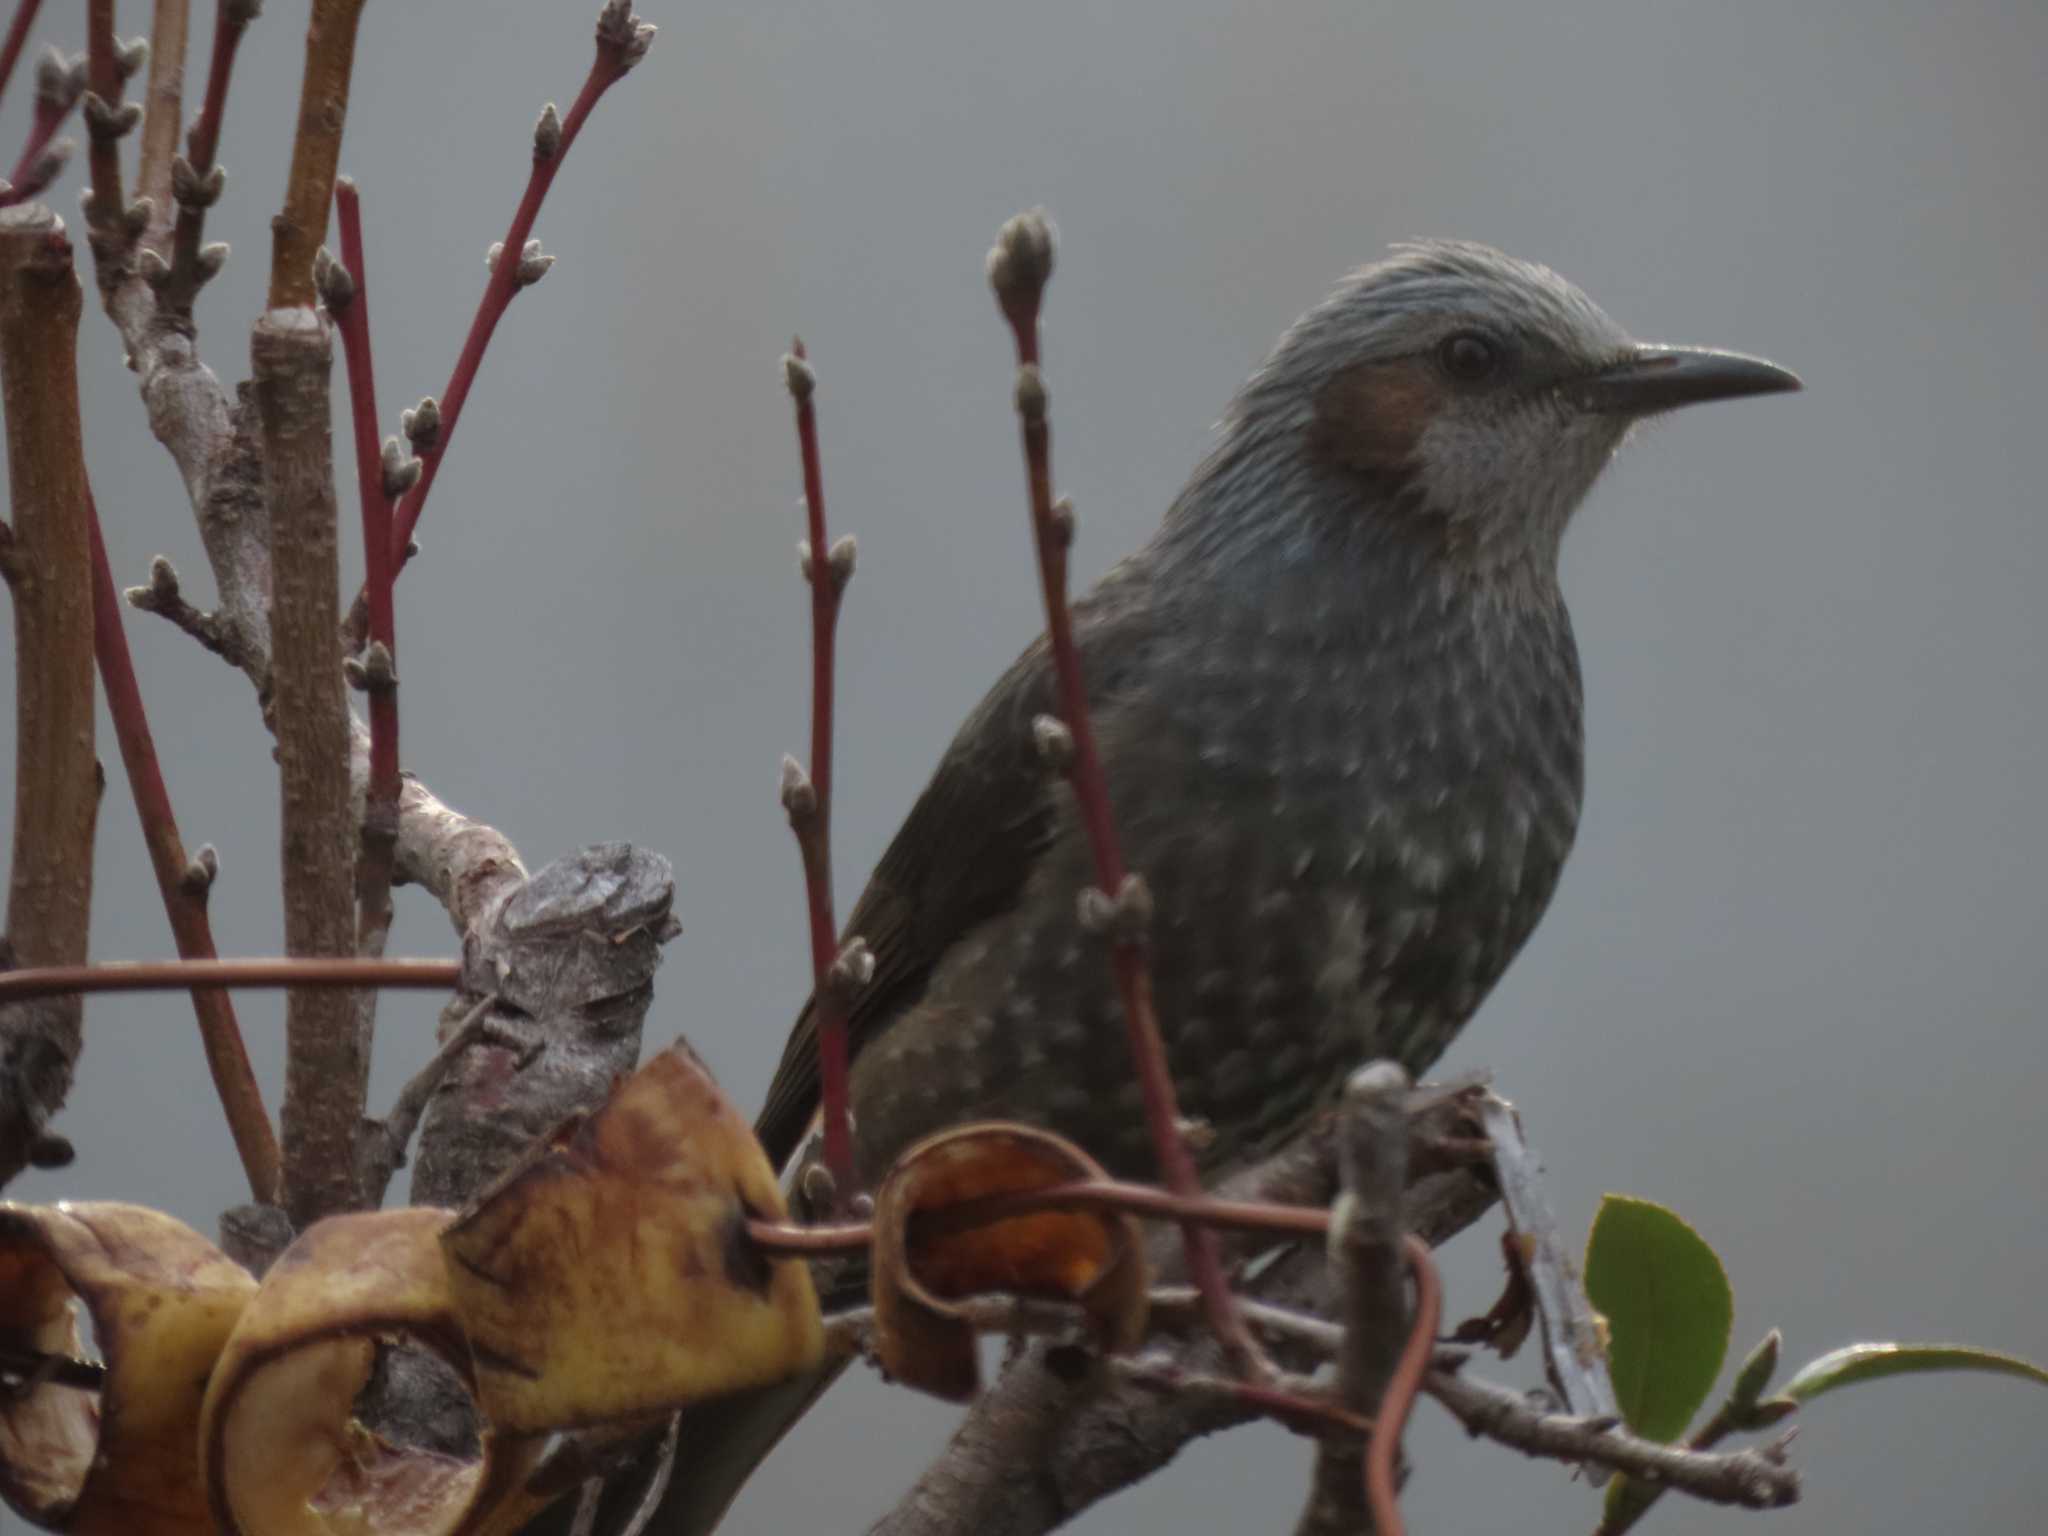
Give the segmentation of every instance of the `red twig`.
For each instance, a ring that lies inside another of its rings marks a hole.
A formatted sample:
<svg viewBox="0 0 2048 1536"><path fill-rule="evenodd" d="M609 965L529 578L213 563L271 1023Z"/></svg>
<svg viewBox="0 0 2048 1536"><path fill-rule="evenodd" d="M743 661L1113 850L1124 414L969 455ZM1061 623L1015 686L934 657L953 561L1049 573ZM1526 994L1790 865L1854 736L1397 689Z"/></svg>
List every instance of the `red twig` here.
<svg viewBox="0 0 2048 1536"><path fill-rule="evenodd" d="M87 499L94 592L94 634L96 658L115 733L176 947L186 961L214 961L218 959L205 902L211 868L188 860L161 771L120 616L122 609L113 581L95 505ZM231 1000L224 990L194 987L192 999L209 1068L255 1201L275 1202L280 1166L277 1140L246 1053Z"/></svg>
<svg viewBox="0 0 2048 1536"><path fill-rule="evenodd" d="M1365 1493L1377 1536L1402 1536L1404 1526L1398 1505L1397 1464L1403 1431L1430 1364L1441 1313L1441 1283L1430 1248L1419 1237L1408 1233L1402 1240L1416 1284L1416 1304L1409 1337L1375 1413L1364 1464Z"/></svg>
<svg viewBox="0 0 2048 1536"><path fill-rule="evenodd" d="M370 748L358 876L358 953L380 955L390 926L392 869L398 831L399 733L391 543L392 516L386 466L380 455L359 197L353 181L340 177L335 194L344 277L330 282L324 296L340 330L348 373L364 537L369 648L361 671L368 698ZM396 476L410 471L410 463L394 457L388 471Z"/></svg>
<svg viewBox="0 0 2048 1536"><path fill-rule="evenodd" d="M217 270L218 262L203 264L201 254L206 209L219 197L224 180L217 174L217 152L224 119L225 103L239 44L258 7L254 0L219 0L202 106L187 136L186 176L173 167L173 195L178 205L172 243L172 277L166 296L169 307L188 311L199 287Z"/></svg>
<svg viewBox="0 0 2048 1536"><path fill-rule="evenodd" d="M88 89L101 105L87 108L90 176L93 201L90 221L98 230L118 229L126 211L122 196L117 121L122 105L122 72L116 53L113 0L88 0L87 46L88 62Z"/></svg>
<svg viewBox="0 0 2048 1536"><path fill-rule="evenodd" d="M5 37L4 43L0 43L0 97L4 97L4 93L25 44L27 35L39 10L41 0L18 0L15 12Z"/></svg>
<svg viewBox="0 0 2048 1536"><path fill-rule="evenodd" d="M202 178L214 167L224 115L225 100L239 43L257 8L250 0L219 0L208 74L201 110L188 133L188 160Z"/></svg>
<svg viewBox="0 0 2048 1536"><path fill-rule="evenodd" d="M51 142L83 93L85 79L76 67L60 63L54 49L38 69L35 104L31 128L4 191L0 191L0 208L37 197L61 171L70 143L51 149Z"/></svg>
<svg viewBox="0 0 2048 1536"><path fill-rule="evenodd" d="M616 0L600 13L595 60L567 116L555 120L551 104L536 132L532 168L527 185L510 224L450 380L440 401L439 431L435 440L421 449L422 476L398 504L392 534L392 558L398 571L408 564L410 543L485 351L497 325L519 290L538 276L527 276L526 245L552 180L600 97L644 57L655 31Z"/></svg>
<svg viewBox="0 0 2048 1536"><path fill-rule="evenodd" d="M850 539L829 547L814 396L816 381L799 338L784 361L785 379L793 400L802 467L808 535L802 554L802 571L810 588L812 625L811 762L808 779L785 766L784 800L801 852L805 877L819 1054L825 1164L842 1199L855 1189L848 1082L847 995L855 975L835 975L838 947L831 881L830 832L836 625L845 584L852 574L854 547ZM864 951L855 951L846 970L852 974Z"/></svg>
<svg viewBox="0 0 2048 1536"><path fill-rule="evenodd" d="M1038 321L1044 287L1053 266L1053 231L1042 213L1021 215L1004 226L989 260L989 278L1014 336L1018 364L1017 401L1049 645L1058 681L1062 721L1072 741L1066 767L1089 840L1100 890L1108 907L1114 970L1148 1126L1164 1184L1176 1195L1196 1196L1201 1184L1184 1139L1173 1085L1153 1006L1142 925L1148 898L1127 871L1115 832L1106 780L1091 725L1085 686L1067 598L1067 556L1072 534L1071 510L1054 505L1046 395L1040 364ZM1260 1356L1232 1299L1213 1232L1190 1223L1183 1228L1191 1279L1201 1293L1211 1326L1234 1361L1248 1373L1262 1370Z"/></svg>
<svg viewBox="0 0 2048 1536"><path fill-rule="evenodd" d="M450 960L408 960L311 957L138 962L106 962L88 965L36 967L0 973L0 1004L53 995L238 987L270 989L376 987L445 992L461 983L461 963Z"/></svg>

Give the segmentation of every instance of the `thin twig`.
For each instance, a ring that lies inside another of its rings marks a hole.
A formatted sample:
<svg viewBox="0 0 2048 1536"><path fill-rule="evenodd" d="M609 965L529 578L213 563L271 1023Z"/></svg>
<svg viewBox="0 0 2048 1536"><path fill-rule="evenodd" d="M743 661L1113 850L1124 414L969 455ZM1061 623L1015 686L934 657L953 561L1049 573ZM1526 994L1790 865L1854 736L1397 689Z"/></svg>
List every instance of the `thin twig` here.
<svg viewBox="0 0 2048 1536"><path fill-rule="evenodd" d="M1604 1325L1587 1300L1573 1260L1541 1184L1541 1164L1527 1142L1512 1104L1490 1091L1477 1098L1480 1120L1492 1147L1492 1159L1514 1240L1520 1243L1524 1266L1535 1295L1547 1370L1568 1411L1588 1418L1606 1418L1619 1413L1601 1336ZM1595 1485L1605 1481L1604 1471L1590 1474Z"/></svg>
<svg viewBox="0 0 2048 1536"><path fill-rule="evenodd" d="M1796 1403L1782 1396L1759 1401L1776 1367L1781 1346L1781 1337L1774 1328L1740 1367L1728 1394L1699 1429L1684 1442L1686 1451L1707 1452L1732 1433L1769 1429L1796 1410ZM1622 1483L1619 1496L1608 1499L1595 1536L1621 1536L1635 1526L1662 1497L1669 1485L1634 1477ZM1782 1461L1782 1448L1793 1432L1789 1430L1760 1453L1773 1462Z"/></svg>
<svg viewBox="0 0 2048 1536"><path fill-rule="evenodd" d="M259 0L219 0L202 106L187 135L187 153L182 162L173 158L170 187L177 206L171 246L170 270L159 290L165 310L188 321L199 288L219 271L226 249L202 245L206 212L220 197L226 180L216 161L227 93L239 44L247 27L259 11Z"/></svg>
<svg viewBox="0 0 2048 1536"><path fill-rule="evenodd" d="M449 959L259 958L200 961L111 962L36 967L0 972L0 1004L68 994L187 990L212 987L271 989L373 987L446 992L460 983L461 964Z"/></svg>
<svg viewBox="0 0 2048 1536"><path fill-rule="evenodd" d="M335 180L350 91L355 42L364 0L313 0L291 167L283 209L272 224L273 243L268 305L270 309L310 308L315 300L314 256L324 237Z"/></svg>
<svg viewBox="0 0 2048 1536"><path fill-rule="evenodd" d="M419 482L398 502L392 532L394 569L401 571L411 558L411 541L494 329L518 292L538 279L549 259L528 248L531 231L553 179L597 101L645 56L657 29L638 18L623 0L609 0L600 13L596 31L596 52L592 67L567 115L558 117L549 103L534 133L532 168L529 180L492 266L487 285L439 406L439 429L433 439L419 448L423 471ZM350 615L350 637L360 639L367 621L366 599L359 597Z"/></svg>
<svg viewBox="0 0 2048 1536"><path fill-rule="evenodd" d="M0 524L0 568L13 598L16 669L16 768L13 836L5 930L11 964L80 964L88 951L93 843L102 781L94 753L93 628L88 496L77 385L76 341L83 300L63 224L45 209L33 206L0 215L0 415L4 413L12 528ZM46 1124L65 1101L81 1042L81 1004L72 1000L0 1016L0 1184L38 1155Z"/></svg>
<svg viewBox="0 0 2048 1536"><path fill-rule="evenodd" d="M253 386L261 423L271 520L274 711L282 801L284 919L287 950L293 956L338 957L354 953L355 933L352 875L355 838L349 776L350 725L339 652L337 519L329 427L329 376L333 355L326 322L311 308L271 308L258 321L252 339ZM355 1136L364 1111L371 1040L354 999L329 992L293 991L286 1000L287 1066L282 1118L283 1201L299 1231L324 1216L355 1208Z"/></svg>
<svg viewBox="0 0 2048 1536"><path fill-rule="evenodd" d="M1798 1501L1799 1475L1771 1450L1710 1453L1640 1439L1608 1417L1550 1413L1511 1389L1471 1379L1441 1364L1426 1375L1423 1388L1474 1433L1535 1456L1599 1466L1673 1487L1708 1501L1759 1509L1782 1507Z"/></svg>
<svg viewBox="0 0 2048 1536"><path fill-rule="evenodd" d="M473 1045L502 1031L487 1017L500 999L495 991L482 997L464 1016L428 1062L401 1089L385 1119L366 1124L359 1147L359 1183L366 1208L380 1205L391 1180L405 1160L405 1153L428 1102L460 1057Z"/></svg>
<svg viewBox="0 0 2048 1536"><path fill-rule="evenodd" d="M149 58L136 180L136 196L148 200L151 212L144 240L160 257L167 247L174 215L172 195L172 163L176 154L182 114L182 85L189 29L190 0L155 0L149 45Z"/></svg>
<svg viewBox="0 0 2048 1536"><path fill-rule="evenodd" d="M1043 293L1053 265L1053 230L1043 213L1027 213L1007 222L989 256L989 279L1013 334L1019 368L1016 396L1048 638L1059 687L1061 722L1071 738L1071 751L1063 754L1092 852L1133 1064L1142 1093L1145 1116L1165 1187L1179 1196L1195 1196L1201 1184L1182 1134L1175 1091L1154 1011L1143 929L1151 901L1140 880L1126 870L1114 826L1106 779L1094 736L1067 595L1067 557L1073 531L1072 508L1054 503L1046 393L1041 365L1038 322ZM1190 1225L1183 1229L1191 1278L1207 1299L1212 1325L1238 1369L1251 1374L1263 1369L1257 1348L1232 1304L1215 1239L1206 1228Z"/></svg>
<svg viewBox="0 0 2048 1536"><path fill-rule="evenodd" d="M811 591L812 645L810 772L785 766L783 800L800 849L804 872L819 1051L824 1163L842 1200L855 1188L848 1089L847 1003L864 951L856 951L838 977L834 974L839 955L832 891L830 830L836 625L844 589L853 572L855 547L850 537L835 545L828 544L815 399L816 377L799 338L783 361L785 381L793 400L803 479L808 534L800 549L801 571Z"/></svg>
<svg viewBox="0 0 2048 1536"><path fill-rule="evenodd" d="M86 64L83 54L68 60L53 47L40 59L36 71L35 102L30 130L5 187L0 189L0 208L38 197L60 173L72 148L69 140L51 149L51 141L85 92Z"/></svg>
<svg viewBox="0 0 2048 1536"><path fill-rule="evenodd" d="M1296 1536L1333 1536L1370 1527L1381 1536L1399 1536L1401 1526L1395 1471L1400 1427L1385 1406L1410 1329L1403 1245L1410 1137L1407 1072L1391 1061L1376 1061L1354 1072L1345 1085L1338 1132L1338 1159L1342 1188L1333 1209L1326 1249L1343 1328L1337 1375L1338 1396L1356 1414L1373 1417L1375 1428L1370 1442L1351 1437L1325 1440L1318 1448L1308 1499L1295 1528ZM1424 1360L1432 1338L1423 1334Z"/></svg>
<svg viewBox="0 0 2048 1536"><path fill-rule="evenodd" d="M397 438L380 454L359 196L352 180L340 178L334 190L343 259L323 288L323 295L341 333L348 374L359 489L370 621L368 645L357 674L368 695L370 754L356 871L358 955L381 956L392 921L392 876L398 830L400 792L398 683L390 553L391 491L407 474L418 475L417 462L404 457ZM374 1010L374 993L365 993L363 1008Z"/></svg>
<svg viewBox="0 0 2048 1536"><path fill-rule="evenodd" d="M17 0L16 8L3 42L0 42L0 98L4 94L41 4L41 0Z"/></svg>
<svg viewBox="0 0 2048 1536"><path fill-rule="evenodd" d="M1299 1433L1317 1436L1339 1433L1359 1438L1371 1432L1371 1421L1331 1396L1325 1382L1273 1371L1265 1381L1253 1382L1191 1370L1163 1354L1145 1354L1126 1359L1113 1357L1106 1363L1114 1376L1133 1385L1164 1393L1220 1399L1275 1421Z"/></svg>
<svg viewBox="0 0 2048 1536"><path fill-rule="evenodd" d="M88 131L91 200L85 215L95 243L104 243L107 254L119 248L126 205L122 195L118 141L136 120L124 116L122 71L114 31L114 0L87 0L88 97L83 102Z"/></svg>
<svg viewBox="0 0 2048 1536"><path fill-rule="evenodd" d="M88 500L89 526L93 570L95 652L109 711L163 903L180 957L207 962L218 958L208 915L207 893L213 874L211 863L189 859L178 829L132 662L96 510ZM277 1141L252 1070L230 996L219 988L194 988L191 996L208 1065L255 1202L276 1201L280 1165Z"/></svg>

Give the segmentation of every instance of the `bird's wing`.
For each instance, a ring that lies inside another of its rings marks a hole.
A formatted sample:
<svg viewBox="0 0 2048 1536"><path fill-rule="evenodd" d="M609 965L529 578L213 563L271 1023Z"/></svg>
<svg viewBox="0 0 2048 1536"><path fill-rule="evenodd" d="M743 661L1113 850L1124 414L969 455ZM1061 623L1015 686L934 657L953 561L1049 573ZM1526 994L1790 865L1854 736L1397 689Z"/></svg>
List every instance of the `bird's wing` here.
<svg viewBox="0 0 2048 1536"><path fill-rule="evenodd" d="M1033 742L1032 718L1056 710L1055 688L1049 653L1042 637L1023 653L966 720L880 862L844 927L846 936L863 938L876 958L875 975L856 995L849 1016L849 1054L861 1048L921 996L939 959L954 942L1013 904L1056 829L1056 799ZM820 1094L814 1007L808 1001L793 1028L755 1128L774 1165L782 1166L807 1132ZM1092 700L1119 690L1139 661L1142 608L1119 598L1121 570L1075 607L1075 624Z"/></svg>

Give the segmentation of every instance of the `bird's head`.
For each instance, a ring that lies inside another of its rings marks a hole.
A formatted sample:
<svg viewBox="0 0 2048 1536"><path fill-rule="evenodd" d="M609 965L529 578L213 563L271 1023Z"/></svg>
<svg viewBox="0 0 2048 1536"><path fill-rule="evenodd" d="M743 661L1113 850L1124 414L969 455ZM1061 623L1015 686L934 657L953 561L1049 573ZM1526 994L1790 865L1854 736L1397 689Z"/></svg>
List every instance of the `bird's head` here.
<svg viewBox="0 0 2048 1536"><path fill-rule="evenodd" d="M1635 421L1684 404L1799 388L1797 377L1771 364L1735 353L1639 344L1575 287L1547 269L1472 243L1436 241L1399 247L1389 259L1357 271L1289 331L1232 407L1225 439L1300 456L1304 470L1338 495L1318 498L1321 516L1393 519L1429 537L1440 533L1453 553L1487 567L1552 564L1565 524Z"/></svg>

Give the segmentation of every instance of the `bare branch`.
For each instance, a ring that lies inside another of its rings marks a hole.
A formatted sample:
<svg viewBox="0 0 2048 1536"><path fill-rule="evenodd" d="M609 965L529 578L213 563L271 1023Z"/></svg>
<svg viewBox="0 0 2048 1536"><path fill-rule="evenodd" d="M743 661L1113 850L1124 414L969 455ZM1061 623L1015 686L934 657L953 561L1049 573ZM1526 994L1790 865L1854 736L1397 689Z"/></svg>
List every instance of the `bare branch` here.
<svg viewBox="0 0 2048 1536"><path fill-rule="evenodd" d="M190 0L154 0L136 189L138 198L148 201L151 210L149 225L143 236L146 246L160 255L167 249L173 216L172 169L181 125L183 77L188 38Z"/></svg>
<svg viewBox="0 0 2048 1536"><path fill-rule="evenodd" d="M85 92L86 62L83 53L68 59L53 47L40 58L36 71L35 101L31 127L6 186L0 188L0 208L37 198L55 179L67 162L72 146L69 140L53 146L51 140Z"/></svg>
<svg viewBox="0 0 2048 1536"><path fill-rule="evenodd" d="M114 0L87 0L88 89L82 107L88 131L91 195L86 207L86 219L103 283L112 267L134 240L126 225L127 206L122 193L119 142L138 123L141 110L122 101L124 77L114 32Z"/></svg>
<svg viewBox="0 0 2048 1536"><path fill-rule="evenodd" d="M222 268L228 249L223 245L209 247L202 244L206 212L221 196L226 178L216 159L228 88L241 37L258 10L257 0L219 0L203 104L188 134L186 157L171 157L169 190L177 206L169 265L157 289L163 309L174 322L190 327L193 305L200 288Z"/></svg>
<svg viewBox="0 0 2048 1536"><path fill-rule="evenodd" d="M83 300L63 224L39 205L0 214L0 404L4 406L12 528L0 527L0 568L13 598L16 665L16 795L6 924L7 964L80 964L88 949L94 832L102 779L94 754L90 536L76 369L76 338ZM0 1013L0 1185L43 1152L44 1124L64 1103L81 1043L81 1004L72 997Z"/></svg>
<svg viewBox="0 0 2048 1536"><path fill-rule="evenodd" d="M285 929L288 952L294 956L347 956L354 951L353 828L348 771L350 727L340 663L336 510L329 436L328 391L331 349L327 325L315 311L273 307L259 320L252 341L254 388L261 419L272 525L275 710L282 799ZM294 990L287 996L287 1064L283 1119L283 1200L297 1227L357 1205L355 1140L365 1103L370 1041L353 999L333 992Z"/></svg>
<svg viewBox="0 0 2048 1536"><path fill-rule="evenodd" d="M511 1035L503 1024L486 1017L499 1000L493 992L479 1000L461 1016L428 1063L404 1085L385 1119L366 1124L358 1149L358 1181L366 1207L379 1206L394 1174L404 1165L406 1149L429 1100L460 1056L475 1044L486 1039L528 1055L538 1045Z"/></svg>
<svg viewBox="0 0 2048 1536"><path fill-rule="evenodd" d="M108 707L178 955L190 961L218 959L208 915L207 890L211 882L210 866L200 864L206 879L195 883L161 770L130 653L96 510L88 503L94 590L95 651ZM230 997L224 990L195 988L191 995L209 1068L253 1196L259 1203L276 1201L280 1168L277 1141L252 1070Z"/></svg>
<svg viewBox="0 0 2048 1536"><path fill-rule="evenodd" d="M1053 499L1046 389L1040 363L1038 324L1042 296L1053 267L1054 230L1041 211L1015 217L1004 225L988 258L989 280L1012 331L1018 363L1016 398L1027 477L1031 521L1047 621L1047 638L1059 686L1061 722L1072 739L1065 770L1073 788L1096 868L1100 911L1108 934L1132 1060L1163 1184L1176 1195L1194 1196L1201 1184L1185 1141L1174 1086L1153 1007L1143 931L1151 903L1141 878L1128 872L1117 838L1068 606L1067 556L1073 530L1072 506ZM1211 1322L1239 1370L1255 1374L1263 1368L1256 1345L1235 1312L1213 1233L1191 1225L1183 1230L1191 1272L1209 1307Z"/></svg>
<svg viewBox="0 0 2048 1536"><path fill-rule="evenodd" d="M283 209L273 223L273 246L268 305L272 310L312 307L315 297L313 258L324 237L335 181L349 99L355 42L364 0L313 0L293 153Z"/></svg>
<svg viewBox="0 0 2048 1536"><path fill-rule="evenodd" d="M340 178L335 194L343 258L337 265L322 250L321 292L342 336L348 372L370 616L369 644L362 658L350 658L350 678L367 690L370 721L369 765L360 819L360 845L356 868L357 954L373 958L383 953L393 916L391 895L400 798L398 682L389 538L393 484L408 469L417 476L417 463L406 459L396 437L379 454L375 387L359 197L353 182ZM376 994L366 991L360 998L365 1034L373 1027Z"/></svg>
<svg viewBox="0 0 2048 1536"><path fill-rule="evenodd" d="M0 96L4 94L40 7L41 0L17 0L14 14L0 48Z"/></svg>
<svg viewBox="0 0 2048 1536"><path fill-rule="evenodd" d="M874 1530L895 1536L1038 1536L1072 1518L1084 1508L1154 1473L1192 1440L1263 1413L1235 1382L1229 1395L1171 1392L1076 1371L1056 1346L1040 1342L1020 1350L1000 1380L975 1402L946 1450ZM1336 1189L1338 1123L1329 1116L1273 1158L1226 1183L1216 1192L1218 1200L1293 1205L1330 1201ZM1423 1174L1407 1191L1407 1221L1421 1237L1438 1244L1478 1219L1497 1198L1487 1177L1471 1167ZM1333 1300L1322 1243L1297 1245L1263 1267L1246 1289L1273 1309L1268 1320L1326 1313ZM1425 1089L1414 1094L1411 1134L1423 1144L1462 1121L1465 1111L1456 1097ZM1213 1333L1191 1332L1171 1354L1175 1368L1188 1378L1215 1378L1227 1365ZM1235 1245L1246 1257L1271 1244L1269 1238ZM1327 1357L1327 1346L1311 1342L1308 1363ZM1179 1256L1169 1250L1157 1255L1164 1270ZM1168 1313L1161 1325L1180 1328L1185 1320ZM1267 1328L1278 1346L1288 1328Z"/></svg>
<svg viewBox="0 0 2048 1536"><path fill-rule="evenodd" d="M1490 1092L1479 1100L1480 1119L1493 1148L1493 1160L1512 1232L1522 1247L1523 1261L1537 1300L1548 1374L1570 1412L1593 1420L1618 1416L1617 1400L1607 1369L1601 1322L1587 1300L1577 1270L1540 1182L1541 1165L1526 1141L1512 1104ZM1604 1471L1590 1474L1596 1485L1605 1481Z"/></svg>
<svg viewBox="0 0 2048 1536"><path fill-rule="evenodd" d="M1799 1475L1785 1464L1781 1450L1711 1453L1639 1439L1608 1417L1550 1413L1511 1389L1470 1379L1456 1369L1462 1357L1448 1356L1426 1377L1425 1388L1473 1433L1537 1456L1598 1466L1678 1489L1708 1501L1757 1509L1782 1507L1798 1501Z"/></svg>
<svg viewBox="0 0 2048 1536"><path fill-rule="evenodd" d="M850 536L837 546L828 543L815 399L816 377L799 338L783 361L784 379L793 401L803 478L807 537L800 547L800 569L810 589L812 626L811 731L809 776L785 759L783 800L802 855L813 974L813 1006L817 1010L824 1162L841 1202L853 1195L855 1184L848 1090L848 987L831 983L840 949L832 895L830 834L836 627L844 589L853 571L855 546Z"/></svg>
<svg viewBox="0 0 2048 1536"><path fill-rule="evenodd" d="M490 277L447 386L437 405L437 431L418 449L423 468L422 477L397 505L392 533L393 560L398 571L411 560L413 536L492 334L517 293L538 276L526 258L534 224L552 181L598 100L645 56L656 30L616 0L609 0L599 14L593 65L566 117L556 115L551 104L543 111L533 138L532 166L528 182L503 241L493 249L513 253L515 259L490 262ZM350 612L350 639L359 643L367 626L366 599L359 595Z"/></svg>
<svg viewBox="0 0 2048 1536"><path fill-rule="evenodd" d="M1328 1248L1344 1328L1338 1360L1338 1391L1343 1402L1356 1413L1378 1419L1409 1329L1402 1245L1409 1134L1404 1105L1409 1086L1406 1073L1393 1062L1376 1062L1354 1073L1346 1086L1338 1154L1343 1189L1333 1209ZM1319 1443L1309 1498L1296 1527L1297 1536L1338 1535L1373 1529L1389 1536L1394 1490L1391 1464L1385 1468L1368 1511L1366 1480L1360 1474L1367 1446L1359 1437L1332 1438Z"/></svg>

